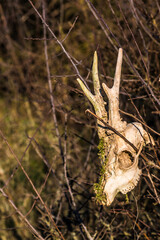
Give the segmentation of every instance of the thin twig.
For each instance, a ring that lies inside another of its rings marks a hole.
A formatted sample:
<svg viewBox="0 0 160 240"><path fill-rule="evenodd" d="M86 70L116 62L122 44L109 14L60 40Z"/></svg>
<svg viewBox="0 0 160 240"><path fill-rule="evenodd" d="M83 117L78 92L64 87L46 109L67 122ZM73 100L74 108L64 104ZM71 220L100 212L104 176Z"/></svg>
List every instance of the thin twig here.
<svg viewBox="0 0 160 240"><path fill-rule="evenodd" d="M44 42L44 48L45 58L46 66L48 81L49 90L50 94L50 98L52 110L53 121L55 125L55 129L57 138L58 138L60 151L62 159L64 160L63 151L61 142L61 138L58 127L58 123L56 115L55 105L54 101L52 85L51 78L50 70L49 65L48 48L46 38L46 26L45 22L46 18L45 11L45 2L43 1L42 0L43 17L44 20L43 25Z"/></svg>
<svg viewBox="0 0 160 240"><path fill-rule="evenodd" d="M85 111L89 113L92 115L97 119L102 122L105 126L116 134L120 137L127 143L138 153L139 150L129 141L119 132L114 128L107 123L101 118L99 117L88 109ZM140 153L141 157L150 165L159 169L160 169L160 167L155 164L148 159L144 154Z"/></svg>
<svg viewBox="0 0 160 240"><path fill-rule="evenodd" d="M160 136L160 133L159 133L150 127L145 123L139 119L135 116L131 114L119 109L120 112L135 119L147 128L154 133Z"/></svg>
<svg viewBox="0 0 160 240"><path fill-rule="evenodd" d="M77 22L78 16L77 16L74 21L71 27L65 37L61 42L62 43L66 40L69 35L74 27L76 22Z"/></svg>
<svg viewBox="0 0 160 240"><path fill-rule="evenodd" d="M43 120L39 127L36 129L33 135L30 139L28 144L23 153L22 157L20 159L20 163L22 163L24 157L29 148L32 143L32 142L36 135L43 123L45 121ZM10 182L15 174L19 168L19 164L17 164L15 168L13 170L10 176L5 182L4 187L3 185L3 189L7 187Z"/></svg>
<svg viewBox="0 0 160 240"><path fill-rule="evenodd" d="M132 0L130 2L133 12L133 16L134 15L136 20L138 21L136 22L139 22L141 26L148 36L152 39L154 43L158 44L160 47L160 42L156 40L157 39L153 37L148 28L143 25L143 23L138 15L138 14L134 5L134 1Z"/></svg>
<svg viewBox="0 0 160 240"><path fill-rule="evenodd" d="M140 55L142 61L144 65L147 72L148 80L149 78L149 70L144 60L144 56L143 58L142 53L137 42L133 33L125 16L122 10L121 6L117 0L117 3L119 7L121 13L126 24L128 29L129 29L129 31L131 34L134 42Z"/></svg>
<svg viewBox="0 0 160 240"><path fill-rule="evenodd" d="M42 17L34 6L30 0L27 1L29 1L36 12L41 19L43 23L44 42L44 49L45 53L46 65L48 80L50 95L51 104L52 108L53 119L55 126L56 130L56 134L59 141L59 146L61 154L62 159L64 164L64 170L65 178L70 196L72 200L72 202L74 209L75 216L77 220L80 219L79 213L75 210L76 208L76 204L71 189L67 175L66 161L67 147L66 142L65 140L64 150L63 152L61 137L59 132L58 125L55 108L53 93L52 86L50 70L49 65L48 50L46 38L46 28L51 32L53 36L71 61L72 65L74 64L68 53L65 49L61 42L57 39L55 35L46 23L45 7L45 3L44 0L42 1L43 19ZM86 234L89 239L93 239L92 238L90 235L90 234L84 224L80 220L80 226L82 226ZM77 68L75 64L77 74L79 77L79 73ZM68 129L65 129L65 134L67 133L66 130ZM84 83L84 79L83 81L81 76L81 79ZM65 117L65 122L66 120L66 115ZM78 219L77 217L78 215Z"/></svg>
<svg viewBox="0 0 160 240"><path fill-rule="evenodd" d="M69 180L67 174L67 114L65 114L65 133L64 150L64 173L66 182L68 189L68 191L70 195L72 202L73 207L71 208L73 208L73 212L76 218L79 223L80 230L82 227L86 235L89 240L93 240L93 239L88 231L81 218L78 211L77 212L76 202L75 202L73 194L71 188L69 184Z"/></svg>
<svg viewBox="0 0 160 240"><path fill-rule="evenodd" d="M114 47L117 52L118 50L118 48L117 47L112 40L109 35L105 28L105 27L106 27L109 32L112 36L114 39L114 36L110 30L110 29L106 23L106 25L104 28L104 26L102 22L101 16L100 15L97 10L89 0L85 0L89 8L98 22L101 27L103 31L107 37L112 46ZM115 39L116 41L117 43L117 39ZM121 47L120 45L119 43L119 47Z"/></svg>
<svg viewBox="0 0 160 240"><path fill-rule="evenodd" d="M39 191L39 193L40 195L45 186L47 182L49 176L52 170L52 164L48 172L48 174L47 174L44 182ZM36 199L32 205L32 207L31 208L25 216L26 217L30 214L36 203L37 199Z"/></svg>
<svg viewBox="0 0 160 240"><path fill-rule="evenodd" d="M90 1L91 0L85 0L91 11L97 20L101 27L108 39L111 43L114 48L118 51L118 49L115 44L109 36L109 35L105 29L106 28L110 33L113 38L116 42L119 48L123 48L122 47L118 40L110 29L109 27L101 16L98 12L96 8L94 6ZM151 95L155 101L160 107L160 102L158 98L155 95L149 84L144 80L140 74L136 69L132 63L129 57L125 51L124 50L125 59L126 63L130 66L132 70L139 78L144 86L147 93L150 99L150 95L151 93ZM156 109L157 110L158 110L156 106L154 105ZM148 93L150 92L150 94ZM148 91L149 89L149 92Z"/></svg>
<svg viewBox="0 0 160 240"><path fill-rule="evenodd" d="M54 170L52 170L54 169L50 167L52 166L51 165L45 155L42 151L38 142L34 139L34 141L32 141L32 145L36 152L38 156L42 159L44 163L48 168L49 169L51 168L51 170L52 175L56 178L57 182L59 185L60 186L61 186L59 180L56 175ZM54 160L53 161L54 163Z"/></svg>
<svg viewBox="0 0 160 240"><path fill-rule="evenodd" d="M159 204L160 204L160 198L159 197L156 189L154 183L150 174L149 170L147 169L148 174L148 178L149 178L154 190L155 195Z"/></svg>
<svg viewBox="0 0 160 240"><path fill-rule="evenodd" d="M66 182L68 189L72 202L72 203L75 209L76 205L73 195L69 182L69 180L67 174L67 114L65 114L65 135L64 139L65 137L64 142L64 174Z"/></svg>
<svg viewBox="0 0 160 240"><path fill-rule="evenodd" d="M43 236L42 238L41 236L37 231L31 224L28 220L16 206L12 200L10 199L9 195L6 194L2 188L0 188L0 191L2 194L9 202L15 210L20 216L22 219L28 226L34 236L36 235L38 238L39 239L44 240Z"/></svg>
<svg viewBox="0 0 160 240"><path fill-rule="evenodd" d="M41 197L39 193L34 185L32 181L25 170L17 156L14 152L7 140L3 134L1 130L0 129L0 134L7 145L10 151L14 157L17 161L24 174L28 180L30 184L32 187L32 188L41 202L45 209L51 221L59 234L61 238L61 239L65 240L62 234L57 226L58 225L56 225L51 213L50 212L48 208Z"/></svg>
<svg viewBox="0 0 160 240"><path fill-rule="evenodd" d="M138 109L134 103L133 100L129 94L127 92L128 97L129 95L130 100L136 111L138 115L142 120L143 123L145 127L146 132L148 132L146 128L148 126L145 126L145 122L143 118ZM159 159L158 159L155 147L154 146L154 142L153 144L151 140L152 146L155 154L155 156L157 161L160 166L160 164ZM148 134L150 141L151 139L150 140L150 135Z"/></svg>
<svg viewBox="0 0 160 240"><path fill-rule="evenodd" d="M76 65L67 51L60 40L59 40L51 29L42 16L39 12L34 5L31 0L28 0L31 5L41 20L42 22L51 34L56 41L60 46L62 50L65 54L71 63L75 70L75 73L76 71L78 77L82 80L84 84L88 87L86 82L80 74L78 69Z"/></svg>

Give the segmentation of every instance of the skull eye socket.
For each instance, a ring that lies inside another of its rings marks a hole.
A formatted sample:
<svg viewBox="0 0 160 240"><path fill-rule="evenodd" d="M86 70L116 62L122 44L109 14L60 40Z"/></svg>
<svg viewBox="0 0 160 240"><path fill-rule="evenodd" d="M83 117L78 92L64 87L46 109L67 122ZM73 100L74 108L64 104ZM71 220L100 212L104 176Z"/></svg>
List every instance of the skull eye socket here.
<svg viewBox="0 0 160 240"><path fill-rule="evenodd" d="M121 169L122 168L126 168L130 167L133 163L134 162L134 158L132 154L130 154L132 153L126 150L124 151L122 151L118 156L118 161Z"/></svg>

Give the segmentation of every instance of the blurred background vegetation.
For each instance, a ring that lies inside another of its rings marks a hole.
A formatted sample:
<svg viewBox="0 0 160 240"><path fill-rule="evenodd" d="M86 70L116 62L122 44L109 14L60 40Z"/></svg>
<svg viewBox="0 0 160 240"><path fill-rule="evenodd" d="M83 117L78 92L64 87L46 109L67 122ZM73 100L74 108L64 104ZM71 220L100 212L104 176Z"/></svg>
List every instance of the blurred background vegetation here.
<svg viewBox="0 0 160 240"><path fill-rule="evenodd" d="M0 129L14 152L48 208L55 222L65 239L160 239L160 232L158 220L160 216L159 199L159 169L148 167L141 159L140 166L143 170L143 174L137 188L127 195L118 194L113 204L109 207L103 207L96 204L93 188L93 184L98 181L100 165L97 153L98 140L95 119L85 114L85 110L92 107L82 92L76 81L77 73L60 46L48 30L44 39L44 28L42 22L29 2L20 0L10 1L0 0ZM45 1L46 22L63 45L82 76L92 90L91 68L94 51L98 49L99 63L99 69L101 82L106 82L108 86L112 86L117 56L117 48L122 47L125 51L123 65L120 98L120 109L133 115L158 132L160 128L160 90L160 5L158 0L104 1L90 1L80 0L74 1L56 0L44 1L38 0L32 2L41 15L42 7ZM0 239L36 239L29 227L11 204L11 200L15 205L44 239L61 239L55 227L51 222L44 206L36 194L21 168L1 135L0 148L0 186L3 190L0 194ZM159 152L160 142L158 134L149 131L155 140L155 146L147 146L144 151L148 158L159 166ZM55 114L52 114L51 95L48 83L44 43L46 39L48 50L49 66L53 91ZM128 121L135 121L132 117L122 114L123 118ZM57 120L58 129L55 124L55 115ZM59 137L57 137L57 128L59 132ZM8 197L4 198L4 191Z"/></svg>

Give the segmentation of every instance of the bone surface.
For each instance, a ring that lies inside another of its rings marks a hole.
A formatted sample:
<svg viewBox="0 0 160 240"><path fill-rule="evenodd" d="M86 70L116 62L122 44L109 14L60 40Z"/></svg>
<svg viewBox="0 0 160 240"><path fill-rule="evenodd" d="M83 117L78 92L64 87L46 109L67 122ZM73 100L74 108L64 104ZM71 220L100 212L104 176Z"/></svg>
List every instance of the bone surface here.
<svg viewBox="0 0 160 240"><path fill-rule="evenodd" d="M135 122L131 123L127 123L121 119L119 109L119 94L121 75L122 61L123 55L123 51L120 47L118 54L117 62L113 86L114 87L110 88L103 82L102 86L108 98L108 113L106 110L106 103L103 99L101 92L101 85L99 80L98 71L98 62L97 53L95 52L93 61L92 74L94 90L94 94L91 93L80 79L77 80L81 87L84 93L88 99L92 104L94 108L96 115L102 119L106 122L113 128L119 132L131 143L138 149L138 153L134 149L119 136L111 131L107 131L103 125L99 124L99 120L97 120L97 128L100 141L105 154L101 154L100 158L103 170L104 168L103 174L100 178L101 180L95 189L97 200L100 204L107 205L109 206L114 200L118 192L125 194L130 191L133 190L138 183L142 172L138 166L139 160L139 156L141 152L144 145L150 143L151 136L145 131L141 123Z"/></svg>

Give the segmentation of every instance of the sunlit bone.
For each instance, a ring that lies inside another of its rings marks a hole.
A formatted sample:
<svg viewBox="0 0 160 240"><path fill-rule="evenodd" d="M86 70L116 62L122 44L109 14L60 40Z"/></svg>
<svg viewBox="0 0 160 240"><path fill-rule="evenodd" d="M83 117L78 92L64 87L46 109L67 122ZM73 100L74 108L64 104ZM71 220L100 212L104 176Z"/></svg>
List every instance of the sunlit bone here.
<svg viewBox="0 0 160 240"><path fill-rule="evenodd" d="M94 95L92 94L80 79L77 79L84 93L92 104L94 108L96 115L105 121L109 123L109 125L119 132L130 142L138 149L138 153L127 143L119 136L109 131L106 134L106 129L101 125L103 125L98 119L98 133L100 140L104 139L103 140L105 148L105 152L104 156L102 160L102 164L107 160L106 168L103 185L103 192L106 196L106 201L102 200L101 204L105 204L110 205L113 201L115 197L118 192L125 194L135 188L140 178L141 171L138 167L139 156L141 152L144 145L152 141L152 137L145 131L141 123L135 122L128 124L120 118L119 107L119 93L121 74L121 70L123 53L122 49L119 49L113 87L109 89L103 82L102 86L108 98L109 110L107 114L106 107L106 103L103 99L101 92L101 88L99 79L98 74L98 65L97 54L95 51L93 62L92 72L94 91Z"/></svg>

